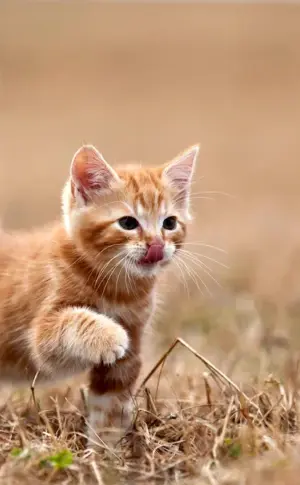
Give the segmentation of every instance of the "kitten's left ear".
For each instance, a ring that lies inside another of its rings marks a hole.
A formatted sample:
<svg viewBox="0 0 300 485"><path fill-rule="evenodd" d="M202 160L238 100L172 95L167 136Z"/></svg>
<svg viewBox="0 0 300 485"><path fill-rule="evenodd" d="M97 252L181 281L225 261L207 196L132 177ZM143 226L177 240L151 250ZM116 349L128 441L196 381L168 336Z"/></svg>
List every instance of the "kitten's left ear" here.
<svg viewBox="0 0 300 485"><path fill-rule="evenodd" d="M174 190L175 194L175 199L177 207L178 207L185 212L187 217L189 217L188 209L189 207L189 199L191 183L196 161L200 147L199 145L195 145L181 154L166 166L163 171L163 175Z"/></svg>
<svg viewBox="0 0 300 485"><path fill-rule="evenodd" d="M113 187L114 183L121 182L117 174L93 145L84 145L74 155L71 166L71 178L73 195L80 198L82 202L86 203L91 200L97 195L103 195L109 192Z"/></svg>

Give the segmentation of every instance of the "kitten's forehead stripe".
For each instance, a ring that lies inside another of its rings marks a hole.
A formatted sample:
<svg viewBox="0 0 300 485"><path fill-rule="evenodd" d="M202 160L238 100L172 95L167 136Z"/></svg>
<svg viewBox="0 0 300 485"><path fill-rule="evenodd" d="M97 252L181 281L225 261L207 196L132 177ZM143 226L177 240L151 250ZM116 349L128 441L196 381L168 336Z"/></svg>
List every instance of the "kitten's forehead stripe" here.
<svg viewBox="0 0 300 485"><path fill-rule="evenodd" d="M159 215L162 211L162 207L165 197L165 188L163 184L160 172L156 170L135 168L137 169L135 170L124 171L121 176L125 181L126 186L125 191L125 196L129 196L132 200L133 208L138 216L144 216L146 212L151 215Z"/></svg>
<svg viewBox="0 0 300 485"><path fill-rule="evenodd" d="M139 184L135 177L130 177L129 182L129 188L131 188L134 192L138 192L139 190Z"/></svg>

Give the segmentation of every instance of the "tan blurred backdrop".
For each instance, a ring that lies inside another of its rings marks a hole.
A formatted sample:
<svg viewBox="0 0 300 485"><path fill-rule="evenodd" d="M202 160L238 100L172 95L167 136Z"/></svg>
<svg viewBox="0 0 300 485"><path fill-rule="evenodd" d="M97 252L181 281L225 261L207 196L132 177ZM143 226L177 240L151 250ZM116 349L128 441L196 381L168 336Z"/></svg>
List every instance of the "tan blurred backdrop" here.
<svg viewBox="0 0 300 485"><path fill-rule="evenodd" d="M234 196L213 195L214 200L195 198L193 203L196 216L191 240L200 240L226 248L231 269L227 273L258 293L280 294L287 300L296 299L300 286L300 193L300 5L140 5L136 4L118 5L41 3L11 6L2 2L0 8L0 134L1 216L7 228L30 227L59 216L60 190L67 176L69 164L74 151L84 142L95 144L110 162L135 160L151 163L164 162L191 144L202 142L195 191L222 191Z"/></svg>

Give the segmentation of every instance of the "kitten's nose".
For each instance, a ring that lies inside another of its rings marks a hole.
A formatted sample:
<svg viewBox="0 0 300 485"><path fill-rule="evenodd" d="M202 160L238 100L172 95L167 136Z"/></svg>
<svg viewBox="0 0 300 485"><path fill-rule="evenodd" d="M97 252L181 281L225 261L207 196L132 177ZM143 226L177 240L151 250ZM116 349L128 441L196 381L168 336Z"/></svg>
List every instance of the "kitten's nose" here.
<svg viewBox="0 0 300 485"><path fill-rule="evenodd" d="M147 263L156 263L160 261L164 258L164 244L163 240L158 237L155 237L151 242L147 244L147 252L144 258L144 262Z"/></svg>

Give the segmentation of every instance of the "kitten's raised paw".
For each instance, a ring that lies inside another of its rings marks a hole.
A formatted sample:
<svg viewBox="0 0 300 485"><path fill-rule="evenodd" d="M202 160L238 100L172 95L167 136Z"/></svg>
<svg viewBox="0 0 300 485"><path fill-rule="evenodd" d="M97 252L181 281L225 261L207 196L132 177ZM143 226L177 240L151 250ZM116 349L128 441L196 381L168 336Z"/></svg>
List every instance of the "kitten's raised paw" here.
<svg viewBox="0 0 300 485"><path fill-rule="evenodd" d="M127 332L117 323L112 319L104 315L98 314L86 309L72 309L65 317L73 323L67 326L67 331L64 333L65 345L71 348L74 356L76 355L85 361L94 364L100 364L101 362L107 365L114 364L115 360L123 358L129 346L129 340Z"/></svg>
<svg viewBox="0 0 300 485"><path fill-rule="evenodd" d="M129 344L129 340L127 332L123 328L122 326L114 322L110 319L108 317L106 322L101 324L101 334L99 346L100 354L100 358L103 363L107 365L112 364L117 360L122 358L125 354L128 349Z"/></svg>

